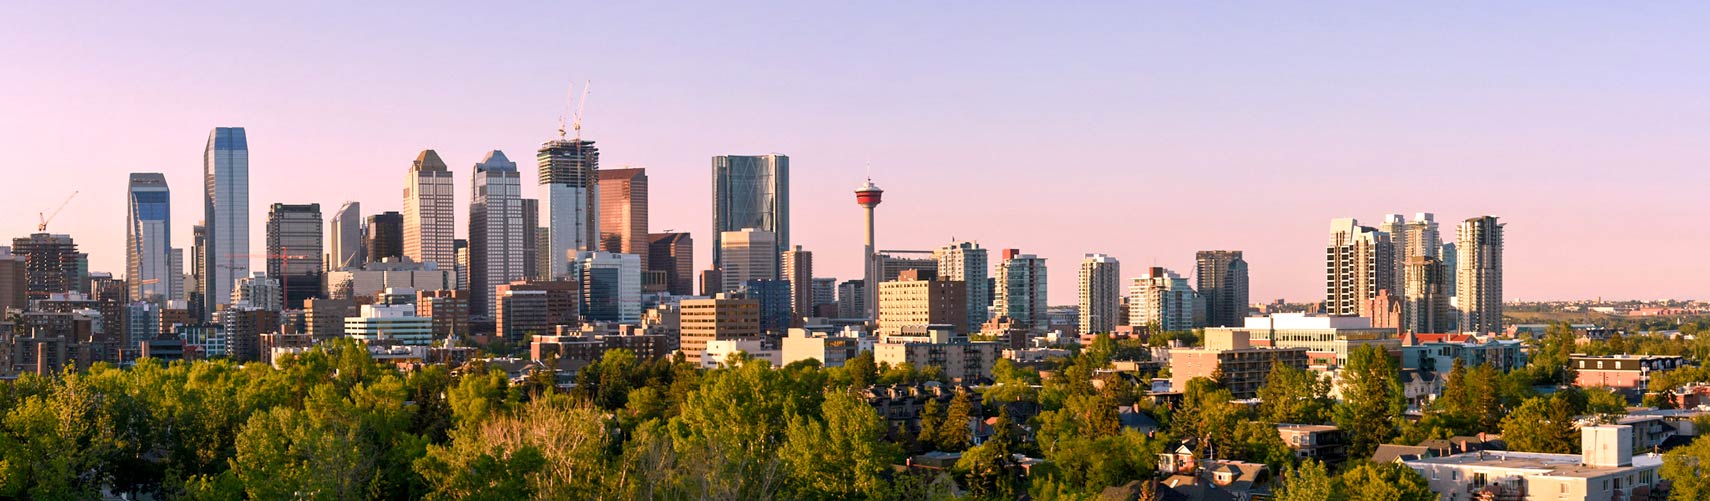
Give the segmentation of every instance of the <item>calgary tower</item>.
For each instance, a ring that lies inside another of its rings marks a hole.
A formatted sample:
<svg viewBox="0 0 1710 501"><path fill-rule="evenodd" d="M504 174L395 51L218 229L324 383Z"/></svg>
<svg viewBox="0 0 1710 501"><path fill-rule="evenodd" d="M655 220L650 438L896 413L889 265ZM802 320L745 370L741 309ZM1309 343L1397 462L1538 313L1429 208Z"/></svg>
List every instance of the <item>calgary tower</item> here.
<svg viewBox="0 0 1710 501"><path fill-rule="evenodd" d="M857 203L864 208L865 222L864 272L863 279L865 315L867 320L876 320L878 289L877 280L880 274L879 265L876 257L874 208L881 203L882 190L871 182L870 177L864 185L855 191Z"/></svg>

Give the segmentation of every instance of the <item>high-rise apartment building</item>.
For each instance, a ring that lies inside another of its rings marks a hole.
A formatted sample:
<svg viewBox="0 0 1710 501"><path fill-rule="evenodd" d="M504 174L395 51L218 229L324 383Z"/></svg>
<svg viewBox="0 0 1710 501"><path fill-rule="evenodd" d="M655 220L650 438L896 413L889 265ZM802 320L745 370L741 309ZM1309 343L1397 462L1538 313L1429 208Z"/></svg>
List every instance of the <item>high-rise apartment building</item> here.
<svg viewBox="0 0 1710 501"><path fill-rule="evenodd" d="M1438 223L1434 219L1434 214L1421 212L1415 214L1415 219L1406 225L1406 245L1404 250L1400 252L1409 258L1417 256L1425 256L1441 259L1440 251L1443 244L1440 236Z"/></svg>
<svg viewBox="0 0 1710 501"><path fill-rule="evenodd" d="M1363 311L1369 300L1380 290L1394 290L1393 259L1394 250L1388 234L1371 227L1361 226L1352 217L1332 220L1329 243L1327 250L1326 309L1330 315L1347 316L1363 316L1371 312Z"/></svg>
<svg viewBox="0 0 1710 501"><path fill-rule="evenodd" d="M771 154L756 156L716 156L712 158L713 178L713 265L715 269L724 269L723 239L726 232L737 232L749 228L766 231L773 235L775 247L771 253L776 256L790 247L789 202L789 159L786 155Z"/></svg>
<svg viewBox="0 0 1710 501"><path fill-rule="evenodd" d="M598 190L599 152L593 141L561 138L545 142L538 151L539 215L546 228L546 243L538 251L546 254L547 270L542 273L548 277L565 276L569 271L569 262L573 252L599 250Z"/></svg>
<svg viewBox="0 0 1710 501"><path fill-rule="evenodd" d="M967 302L966 311L968 317L965 324L971 328L984 324L987 319L988 309L991 305L990 298L992 294L988 280L989 270L987 251L976 242L957 241L937 249L933 252L937 262L937 275L940 279L965 282Z"/></svg>
<svg viewBox="0 0 1710 501"><path fill-rule="evenodd" d="M1103 254L1087 254L1080 265L1078 285L1079 327L1081 333L1109 333L1115 328L1122 294L1121 287L1120 262L1116 258Z"/></svg>
<svg viewBox="0 0 1710 501"><path fill-rule="evenodd" d="M648 220L649 193L648 180L645 169L639 168L622 168L598 171L598 188L600 243L600 251L629 254L639 256L644 272L650 270Z"/></svg>
<svg viewBox="0 0 1710 501"><path fill-rule="evenodd" d="M131 298L159 304L171 299L170 193L164 175L157 173L133 173L129 175L128 196L128 212L126 238L127 284Z"/></svg>
<svg viewBox="0 0 1710 501"><path fill-rule="evenodd" d="M524 201L521 197L521 177L515 163L509 160L501 151L493 150L474 166L469 222L469 284L471 311L476 317L493 318L497 304L495 293L497 286L528 278L528 247L533 246L533 234L525 222Z"/></svg>
<svg viewBox="0 0 1710 501"><path fill-rule="evenodd" d="M1407 260L1406 251L1410 248L1408 244L1409 224L1403 215L1397 214L1386 214L1377 229L1388 236L1391 244L1390 267L1391 286L1389 289L1392 296L1399 297L1403 296L1402 285Z"/></svg>
<svg viewBox="0 0 1710 501"><path fill-rule="evenodd" d="M1242 325L1249 308L1249 295L1248 268L1241 251L1214 250L1196 252L1196 272L1197 290L1205 307L1204 317L1208 327L1234 327Z"/></svg>
<svg viewBox="0 0 1710 501"><path fill-rule="evenodd" d="M1499 223L1496 216L1481 216L1463 221L1457 231L1457 303L1459 311L1459 327L1462 332L1495 333L1503 332L1502 254L1504 225Z"/></svg>
<svg viewBox="0 0 1710 501"><path fill-rule="evenodd" d="M782 275L781 279L789 284L792 314L798 317L812 316L813 299L812 295L813 273L813 257L812 252L804 250L799 244L782 253L780 266Z"/></svg>
<svg viewBox="0 0 1710 501"><path fill-rule="evenodd" d="M284 304L284 293L279 279L257 272L248 277L242 278L234 282L228 304L239 305L271 311L282 311Z"/></svg>
<svg viewBox="0 0 1710 501"><path fill-rule="evenodd" d="M171 248L169 252L169 267L167 280L169 285L168 290L168 301L183 301L186 305L189 299L185 289L186 276L184 272L184 253L182 248ZM179 304L177 308L182 308L184 304Z"/></svg>
<svg viewBox="0 0 1710 501"><path fill-rule="evenodd" d="M62 234L36 233L26 237L13 239L12 253L23 259L25 264L26 295L29 300L48 299L52 294L78 291L87 280L80 267L77 246L70 236Z"/></svg>
<svg viewBox="0 0 1710 501"><path fill-rule="evenodd" d="M864 318L867 310L866 305L867 294L864 282L860 278L841 282L837 287L838 307L838 317L846 319L857 319Z"/></svg>
<svg viewBox="0 0 1710 501"><path fill-rule="evenodd" d="M1403 332L1424 333L1439 333L1448 332L1452 325L1449 295L1446 291L1446 270L1437 258L1428 256L1414 256L1409 258L1408 266L1405 270L1403 288L1406 292L1403 302L1402 312L1404 317L1401 328Z"/></svg>
<svg viewBox="0 0 1710 501"><path fill-rule="evenodd" d="M769 280L778 278L778 261L780 254L776 244L778 238L772 232L755 228L746 228L736 231L726 231L720 234L719 242L721 259L720 267L722 284L721 291L728 292L737 290L743 282L762 279Z"/></svg>
<svg viewBox="0 0 1710 501"><path fill-rule="evenodd" d="M385 212L368 217L365 227L364 244L367 263L379 263L388 258L396 259L403 257L403 216L397 212Z"/></svg>
<svg viewBox="0 0 1710 501"><path fill-rule="evenodd" d="M829 277L816 277L811 279L810 292L810 302L812 306L816 308L821 305L835 305L837 301L836 293L837 289L837 279Z"/></svg>
<svg viewBox="0 0 1710 501"><path fill-rule="evenodd" d="M455 209L452 173L433 149L421 151L406 175L403 206L403 255L417 262L433 262L443 269L454 267L456 262L453 241L455 237Z"/></svg>
<svg viewBox="0 0 1710 501"><path fill-rule="evenodd" d="M1438 256L1445 271L1445 291L1451 298L1451 305L1455 302L1454 295L1458 293L1458 250L1455 242L1446 242L1441 245Z"/></svg>
<svg viewBox="0 0 1710 501"><path fill-rule="evenodd" d="M1181 331L1195 328L1195 307L1198 300L1196 292L1188 285L1188 281L1175 273L1160 267L1150 267L1146 274L1134 279L1130 289L1130 304L1129 321L1136 326L1155 327L1163 331Z"/></svg>
<svg viewBox="0 0 1710 501"><path fill-rule="evenodd" d="M878 323L880 331L889 335L897 335L905 326L949 325L953 327L955 333L965 335L972 326L966 325L966 282L937 280L928 273L907 271L898 280L881 283L879 294L879 316Z"/></svg>
<svg viewBox="0 0 1710 501"><path fill-rule="evenodd" d="M267 246L266 269L268 275L280 281L285 292L284 304L286 309L301 309L305 299L322 297L323 278L323 220L319 204L282 204L276 203L271 206L268 214L266 236Z"/></svg>
<svg viewBox="0 0 1710 501"><path fill-rule="evenodd" d="M580 312L583 320L612 322L624 324L639 324L641 316L641 272L639 256L630 254L584 251L578 253L575 260L570 263L571 277L580 282L582 291Z"/></svg>
<svg viewBox="0 0 1710 501"><path fill-rule="evenodd" d="M1018 249L1004 249L1001 254L1002 260L997 269L996 278L996 298L994 302L995 315L1006 316L1012 321L1036 330L1043 330L1048 326L1047 309L1047 274L1046 259L1030 254L1021 254Z"/></svg>
<svg viewBox="0 0 1710 501"><path fill-rule="evenodd" d="M665 272L666 291L673 295L692 295L694 291L693 241L689 233L658 233L649 235L648 270Z"/></svg>
<svg viewBox="0 0 1710 501"><path fill-rule="evenodd" d="M200 289L204 292L205 312L213 311L215 306L229 303L231 290L236 280L250 275L249 192L249 167L246 131L240 127L219 127L211 131L204 153L204 221L206 240L203 255L207 261L203 266L203 283Z"/></svg>
<svg viewBox="0 0 1710 501"><path fill-rule="evenodd" d="M328 272L358 268L366 263L363 239L363 219L359 202L351 201L344 203L331 219L328 243Z"/></svg>
<svg viewBox="0 0 1710 501"><path fill-rule="evenodd" d="M10 247L0 246L0 314L10 309L22 310L27 307L27 262L25 257L13 253Z"/></svg>

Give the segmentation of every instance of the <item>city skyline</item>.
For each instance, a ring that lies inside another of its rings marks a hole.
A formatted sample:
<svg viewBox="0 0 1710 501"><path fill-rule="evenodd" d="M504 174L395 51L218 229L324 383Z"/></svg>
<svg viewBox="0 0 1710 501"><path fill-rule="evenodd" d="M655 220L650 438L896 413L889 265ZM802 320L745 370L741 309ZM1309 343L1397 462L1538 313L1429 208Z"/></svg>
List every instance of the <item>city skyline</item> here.
<svg viewBox="0 0 1710 501"><path fill-rule="evenodd" d="M272 203L364 204L364 216L401 209L396 176L414 152L434 148L452 165L457 212L468 206L468 167L489 150L533 151L552 135L568 81L585 78L602 81L590 98L583 138L599 142L607 166L647 167L653 191L650 228L688 232L708 243L708 159L718 155L788 154L794 164L791 241L815 253L816 276L860 279L860 212L846 198L868 173L890 193L878 216L880 249L933 249L956 239L978 241L987 249L1018 248L1062 264L1098 252L1144 267L1191 270L1197 249L1240 249L1251 264L1251 300L1321 301L1323 224L1332 218L1432 212L1448 223L1494 214L1516 231L1505 236L1504 299L1687 298L1702 296L1710 264L1659 258L1710 245L1710 235L1687 230L1702 211L1688 189L1710 180L1687 149L1706 113L1691 94L1692 64L1654 53L1686 27L1611 11L1524 21L1596 31L1631 43L1603 46L1534 28L1522 32L1576 48L1572 62L1495 34L1524 17L1512 10L1449 34L1431 34L1459 16L1409 22L1366 10L1377 22L1273 50L1319 50L1354 60L1343 64L1285 52L1343 85L1307 84L1298 73L1262 88L1247 85L1288 69L1252 61L1271 52L1250 38L1176 55L1143 51L1135 58L1174 69L1203 68L1200 76L1156 75L1129 61L1090 69L1077 58L1046 60L1044 72L1010 74L998 64L1006 46L1026 54L1089 48L1100 40L1120 49L1182 38L1172 30L1128 36L1101 22L1061 41L1046 41L1003 8L974 24L1015 29L1016 43L958 28L962 43L908 32L892 41L854 40L851 48L830 47L844 31L806 38L803 49L772 48L761 34L720 43L764 48L733 63L752 69L823 51L823 59L894 46L918 47L926 54L899 62L860 56L856 68L893 76L856 78L816 62L771 82L715 83L684 96L681 77L705 66L646 48L542 70L521 42L543 29L512 11L475 22L526 24L519 36L465 50L437 46L433 55L404 54L337 22L327 41L295 54L252 41L225 50L190 44L207 30L260 29L263 35L305 27L301 21L264 28L259 20L171 33L165 27L198 23L114 25L134 13L123 7L97 14L86 27L69 27L39 6L18 6L21 30L1 36L8 46L66 47L25 53L14 59L31 80L0 83L5 95L28 96L17 114L41 120L0 122L0 145L17 165L55 165L52 169L14 169L28 190L0 204L12 217L7 238L32 234L36 211L48 212L74 190L82 191L47 230L73 236L96 270L124 274L123 189L130 172L161 172L175 188L171 239L184 249L201 212L201 150L214 126L246 127L249 141L249 249L264 249L264 210ZM1196 213L1192 220L1143 216L1187 199L1171 194L1134 198L1144 186L1187 183L1223 168L1228 208ZM243 49L256 49L256 59L235 64L272 66L289 79L260 85L249 76L192 75L189 63ZM95 120L151 124L104 140L127 153L125 162L68 154L85 141L85 123ZM1260 14L1204 8L1153 12L1158 18L1193 24L1228 15L1231 26L1250 26ZM747 106L779 115L776 121L707 132L707 119ZM378 73L424 59L453 77L440 84ZM1075 267L1050 269L1050 304L1074 304ZM472 98L463 90L484 69L511 75L495 97ZM1646 199L1637 207L1573 203L1569 196L1595 189ZM1445 61L1483 43L1478 63L1531 62L1525 74ZM1377 37L1385 29L1396 31L1398 56L1336 46ZM1557 271L1591 260L1611 261L1623 271L1589 280ZM94 76L112 70L140 75L135 86L93 93ZM421 20L451 26L444 15L426 11L378 26L379 37ZM1039 146L1053 152L1046 183L1023 176L1037 169ZM344 77L315 70L318 58L342 68L385 62ZM1404 82L1421 76L1407 55L1437 64L1427 83ZM104 27L113 33L73 45L54 41ZM924 64L966 55L964 64L937 72ZM1334 24L1334 19L1308 18L1278 30ZM1040 18L1047 27L1077 21L1070 13ZM536 198L533 172L523 173L524 198ZM1557 252L1556 241L1579 240L1574 255ZM382 14L364 6L351 14L356 21ZM710 246L701 245L695 262L710 263ZM1004 134L1026 134L1030 141L996 141ZM1451 34L1472 37L1435 50ZM626 12L595 9L594 15L622 18ZM1624 79L1599 78L1612 64ZM1108 100L1101 109L1073 94ZM1465 119L1479 107L1495 107L1491 114ZM671 16L658 29L690 22ZM785 15L814 27L800 11ZM812 91L771 92L807 84Z"/></svg>

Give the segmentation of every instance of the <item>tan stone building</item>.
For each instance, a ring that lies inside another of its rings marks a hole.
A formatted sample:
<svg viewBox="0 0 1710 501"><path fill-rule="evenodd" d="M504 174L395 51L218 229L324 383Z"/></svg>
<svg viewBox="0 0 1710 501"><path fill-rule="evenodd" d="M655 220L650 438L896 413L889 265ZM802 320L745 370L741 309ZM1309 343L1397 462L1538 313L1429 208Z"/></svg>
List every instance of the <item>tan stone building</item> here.
<svg viewBox="0 0 1710 501"><path fill-rule="evenodd" d="M680 338L679 347L689 363L700 366L708 341L719 340L759 338L760 334L760 302L752 299L736 299L725 297L717 297L712 299L683 300L680 304Z"/></svg>
<svg viewBox="0 0 1710 501"><path fill-rule="evenodd" d="M958 335L967 332L967 304L965 283L958 281L944 281L933 279L931 273L914 270L906 270L896 280L880 284L879 299L879 328L882 333L899 333L905 326L950 325Z"/></svg>
<svg viewBox="0 0 1710 501"><path fill-rule="evenodd" d="M1207 329L1205 348L1178 348L1169 350L1172 389L1179 391L1185 388L1189 380L1198 377L1212 378L1221 371L1222 381L1236 398L1254 398L1258 389L1266 383L1272 364L1279 362L1298 369L1306 369L1308 365L1307 348L1265 348L1253 346L1247 332L1230 330Z"/></svg>

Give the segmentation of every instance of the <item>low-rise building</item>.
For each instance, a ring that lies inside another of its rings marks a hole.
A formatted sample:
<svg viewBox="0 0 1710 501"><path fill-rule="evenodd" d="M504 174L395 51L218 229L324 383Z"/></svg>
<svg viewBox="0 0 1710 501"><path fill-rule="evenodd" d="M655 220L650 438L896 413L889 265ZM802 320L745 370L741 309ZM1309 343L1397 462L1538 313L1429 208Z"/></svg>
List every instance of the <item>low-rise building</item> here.
<svg viewBox="0 0 1710 501"><path fill-rule="evenodd" d="M1276 424L1277 429L1282 440L1295 454L1298 459L1313 459L1331 465L1339 464L1347 459L1346 449L1347 441L1345 434L1335 426L1324 425Z"/></svg>
<svg viewBox="0 0 1710 501"><path fill-rule="evenodd" d="M804 328L791 328L788 337L781 339L781 361L784 365L809 359L818 360L823 367L842 367L846 361L859 355L862 350L862 338L855 336L809 330Z"/></svg>
<svg viewBox="0 0 1710 501"><path fill-rule="evenodd" d="M701 358L701 368L713 369L732 362L732 357L739 353L745 354L751 359L768 361L773 368L781 367L781 351L769 346L765 340L758 338L739 338L735 339L715 340L707 341L705 350Z"/></svg>
<svg viewBox="0 0 1710 501"><path fill-rule="evenodd" d="M1582 427L1582 454L1562 454L1479 451L1446 456L1399 460L1405 465L1419 472L1427 481L1431 489L1445 499L1510 499L1625 500L1660 499L1658 470L1663 462L1660 455L1633 456L1632 451L1633 430L1623 424Z"/></svg>
<svg viewBox="0 0 1710 501"><path fill-rule="evenodd" d="M1171 387L1178 390L1186 388L1187 381L1197 377L1211 378L1220 372L1224 386L1230 389L1234 397L1242 399L1256 397L1258 388L1265 384L1273 363L1279 363L1302 370L1308 367L1308 349L1303 347L1281 348L1259 347L1252 344L1248 331L1233 329L1206 329L1205 348L1174 348L1169 350L1169 362Z"/></svg>
<svg viewBox="0 0 1710 501"><path fill-rule="evenodd" d="M709 342L717 340L744 339L756 339L760 337L760 301L721 294L713 299L684 300L680 304L679 349L690 364L703 367L703 357ZM723 359L714 359L715 363Z"/></svg>
<svg viewBox="0 0 1710 501"><path fill-rule="evenodd" d="M1402 345L1395 328L1374 328L1369 317L1308 315L1301 313L1278 313L1263 317L1248 317L1241 328L1205 328L1206 336L1224 332L1247 332L1254 347L1293 348L1305 348L1314 361L1329 370L1346 363L1348 355L1353 349L1363 345L1376 345L1388 352L1397 352Z"/></svg>
<svg viewBox="0 0 1710 501"><path fill-rule="evenodd" d="M396 344L425 346L431 344L433 339L432 318L417 316L415 305L362 305L359 316L347 318L345 322L345 334L361 342L371 344Z"/></svg>
<svg viewBox="0 0 1710 501"><path fill-rule="evenodd" d="M952 327L945 325L931 326L904 326L898 335L883 336L873 349L875 362L895 366L902 363L909 363L916 367L935 366L942 368L946 376L957 381L971 381L991 378L991 369L999 356L1000 344L995 342L970 342L966 336L955 335Z"/></svg>
<svg viewBox="0 0 1710 501"><path fill-rule="evenodd" d="M1626 354L1606 356L1593 356L1576 354L1571 357L1569 362L1577 374L1575 385L1583 388L1602 387L1630 393L1643 394L1649 390L1649 382L1655 373L1675 369L1687 364L1682 356L1648 355L1634 355Z"/></svg>

